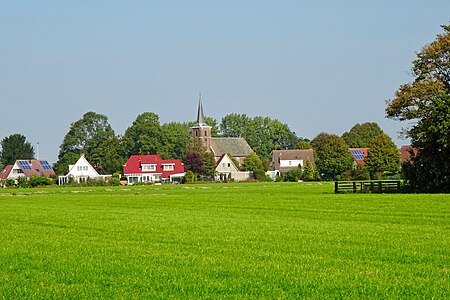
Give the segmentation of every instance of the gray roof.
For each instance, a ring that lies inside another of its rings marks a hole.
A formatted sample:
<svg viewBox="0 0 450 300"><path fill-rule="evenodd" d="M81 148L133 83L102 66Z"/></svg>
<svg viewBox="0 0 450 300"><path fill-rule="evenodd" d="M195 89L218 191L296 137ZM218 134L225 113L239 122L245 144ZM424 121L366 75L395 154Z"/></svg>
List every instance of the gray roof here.
<svg viewBox="0 0 450 300"><path fill-rule="evenodd" d="M280 160L303 160L305 163L308 158L310 160L313 166L315 166L315 162L314 153L313 149L306 149L298 150L300 149L296 149L292 150L274 150L272 153L272 166L273 170L287 171L287 170L295 167L297 166L287 167L280 167Z"/></svg>
<svg viewBox="0 0 450 300"><path fill-rule="evenodd" d="M215 156L220 156L223 154L230 154L234 157L244 157L248 156L252 152L253 152L251 148L245 139L241 137L233 138L235 137L226 137L224 138L211 138L211 148Z"/></svg>

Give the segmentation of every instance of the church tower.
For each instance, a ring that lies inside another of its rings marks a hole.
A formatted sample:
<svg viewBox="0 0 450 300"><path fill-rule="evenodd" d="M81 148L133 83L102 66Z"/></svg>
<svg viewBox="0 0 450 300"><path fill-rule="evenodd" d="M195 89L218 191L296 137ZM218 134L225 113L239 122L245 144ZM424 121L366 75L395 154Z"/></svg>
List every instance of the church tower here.
<svg viewBox="0 0 450 300"><path fill-rule="evenodd" d="M198 139L209 153L211 150L211 129L212 127L207 125L205 122L205 118L202 105L201 96L200 96L199 100L197 116L197 123L192 127L191 128L192 139Z"/></svg>

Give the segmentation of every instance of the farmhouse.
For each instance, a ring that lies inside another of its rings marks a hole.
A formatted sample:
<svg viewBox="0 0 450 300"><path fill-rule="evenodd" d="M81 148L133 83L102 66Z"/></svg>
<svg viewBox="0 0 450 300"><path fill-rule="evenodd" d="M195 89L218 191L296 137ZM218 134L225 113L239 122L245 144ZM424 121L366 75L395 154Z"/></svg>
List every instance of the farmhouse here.
<svg viewBox="0 0 450 300"><path fill-rule="evenodd" d="M58 177L58 184L60 185L72 181L78 183L86 182L88 178L89 179L102 179L104 180L113 176L111 175L100 175L85 158L84 155L82 155L74 165L69 165L69 171L67 175Z"/></svg>
<svg viewBox="0 0 450 300"><path fill-rule="evenodd" d="M197 122L191 129L192 139L198 139L203 145L215 158L216 162L225 154L229 154L240 164L242 164L244 160L249 154L253 152L251 148L245 139L241 137L211 137L211 127L205 123L205 119L201 100L199 100L198 110L197 115Z"/></svg>
<svg viewBox="0 0 450 300"><path fill-rule="evenodd" d="M163 181L173 181L174 178L184 176L184 164L179 160L164 160L158 155L132 155L128 160L124 166L124 175L127 179L128 184L132 184L138 182L142 182L151 183Z"/></svg>
<svg viewBox="0 0 450 300"><path fill-rule="evenodd" d="M303 168L309 159L314 167L315 166L315 162L313 149L304 149L300 150L296 149L294 150L274 150L272 153L272 158L271 167L272 171L278 171L283 173L293 169L299 166Z"/></svg>
<svg viewBox="0 0 450 300"><path fill-rule="evenodd" d="M215 166L216 180L227 181L225 180L243 181L247 180L251 178L251 172L245 171L240 171L233 161L233 159L227 154L223 154L218 160Z"/></svg>
<svg viewBox="0 0 450 300"><path fill-rule="evenodd" d="M15 180L20 177L29 178L34 175L54 178L56 175L54 171L50 165L47 160L37 160L34 159L30 160L16 160L13 165L7 165L0 173L0 180L4 180L11 179Z"/></svg>

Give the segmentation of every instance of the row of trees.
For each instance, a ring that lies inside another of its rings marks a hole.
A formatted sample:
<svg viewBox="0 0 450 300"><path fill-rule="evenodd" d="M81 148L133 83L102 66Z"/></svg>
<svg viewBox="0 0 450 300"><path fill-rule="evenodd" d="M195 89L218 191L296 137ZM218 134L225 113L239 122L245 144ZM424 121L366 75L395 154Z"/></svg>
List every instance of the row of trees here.
<svg viewBox="0 0 450 300"><path fill-rule="evenodd" d="M372 178L379 178L383 172L395 172L399 170L399 161L397 148L390 138L382 132L381 128L375 123L356 124L349 132L344 133L342 137L333 134L321 133L311 141L299 138L284 124L279 121L261 117L250 118L244 114L231 114L224 117L220 126L212 117L206 120L213 128L212 132L216 137L220 131L222 136L235 137L239 136L244 137L255 151L240 168L254 173L256 179L265 179L265 172L268 168L273 149L314 149L318 170L308 165L304 170L294 170L285 177L286 181L301 179L312 180L320 178L327 179L367 179L370 173ZM98 171L105 174L110 173L121 172L123 165L130 155L137 154L158 153L164 158L182 159L185 163L185 168L205 177L211 177L214 172L214 159L201 144L190 139L190 128L194 123L180 123L172 122L161 125L156 114L148 112L139 115L123 136L116 136L106 116L89 111L79 120L71 124L69 131L65 136L61 146L55 169L59 174L67 173L69 164L73 164L83 153ZM3 164L11 164L17 159L30 159L34 157L34 150L23 135L15 134L2 140L2 151L0 156ZM354 169L353 160L348 150L349 147L371 147L365 168Z"/></svg>

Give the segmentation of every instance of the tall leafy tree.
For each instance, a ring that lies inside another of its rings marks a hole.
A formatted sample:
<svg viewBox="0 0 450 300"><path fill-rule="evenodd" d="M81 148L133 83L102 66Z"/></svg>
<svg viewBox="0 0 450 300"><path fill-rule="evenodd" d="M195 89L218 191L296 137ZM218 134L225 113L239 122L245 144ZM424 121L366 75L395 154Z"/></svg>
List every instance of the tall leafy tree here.
<svg viewBox="0 0 450 300"><path fill-rule="evenodd" d="M263 117L259 116L251 118L244 114L231 114L223 117L220 127L221 132L224 137L241 137L245 138L253 150L265 161L270 159L273 150L286 149L293 149L298 141L298 138L295 133L291 131L288 125L283 123L276 119L274 120L268 117Z"/></svg>
<svg viewBox="0 0 450 300"><path fill-rule="evenodd" d="M161 129L163 137L163 146L160 152L163 158L183 159L185 155L186 146L190 139L190 127L186 124L174 122L170 122L162 125Z"/></svg>
<svg viewBox="0 0 450 300"><path fill-rule="evenodd" d="M68 172L68 165L76 162L82 153L94 166L100 166L100 158L94 154L104 141L114 137L114 131L108 122L108 118L104 115L93 112L89 112L84 114L81 119L71 124L69 131L65 136L61 145L56 166L57 172L60 174Z"/></svg>
<svg viewBox="0 0 450 300"><path fill-rule="evenodd" d="M159 117L157 114L150 112L144 112L138 116L131 126L127 128L123 138L124 142L128 149L128 156L138 154L157 154L162 147L163 134L160 126Z"/></svg>
<svg viewBox="0 0 450 300"><path fill-rule="evenodd" d="M336 135L324 133L321 133L310 142L316 154L316 163L319 171L322 175L324 179L339 179L344 173L352 168L353 164L353 159L348 149L348 146L342 138Z"/></svg>
<svg viewBox="0 0 450 300"><path fill-rule="evenodd" d="M413 62L412 73L414 80L401 86L395 94L395 98L388 101L386 111L387 117L401 121L406 121L412 126L405 128L405 134L411 138L412 146L418 149L418 155L412 159L412 165L407 167L405 174L412 189L424 192L450 192L450 134L450 25L442 26L444 33L438 35L434 41L424 46Z"/></svg>
<svg viewBox="0 0 450 300"><path fill-rule="evenodd" d="M369 147L368 154L367 158L365 160L365 164L371 175L371 179L380 179L384 172L388 172L397 173L400 169L400 155L397 147L390 137L386 134L382 133L371 141L368 146Z"/></svg>
<svg viewBox="0 0 450 300"><path fill-rule="evenodd" d="M5 165L9 165L14 163L18 159L33 159L35 155L33 147L30 142L27 142L25 136L21 134L13 134L4 138L0 143L1 144L0 159L1 164Z"/></svg>
<svg viewBox="0 0 450 300"><path fill-rule="evenodd" d="M215 160L212 154L206 151L206 150L202 143L196 139L194 139L189 141L186 147L186 152L184 162L185 170L194 172L196 174L201 175L212 178L214 176L214 172Z"/></svg>
<svg viewBox="0 0 450 300"><path fill-rule="evenodd" d="M295 148L296 149L304 150L307 149L312 149L312 146L309 140L303 139L301 139L296 143Z"/></svg>
<svg viewBox="0 0 450 300"><path fill-rule="evenodd" d="M374 122L367 122L366 123L358 124L354 125L349 132L345 132L342 137L350 148L367 148L369 144L372 140L383 132L379 125Z"/></svg>
<svg viewBox="0 0 450 300"><path fill-rule="evenodd" d="M267 171L267 166L254 151L245 158L243 163L242 166L242 170L246 171L250 171L254 174L253 175L256 180L265 180L266 178L265 172Z"/></svg>

